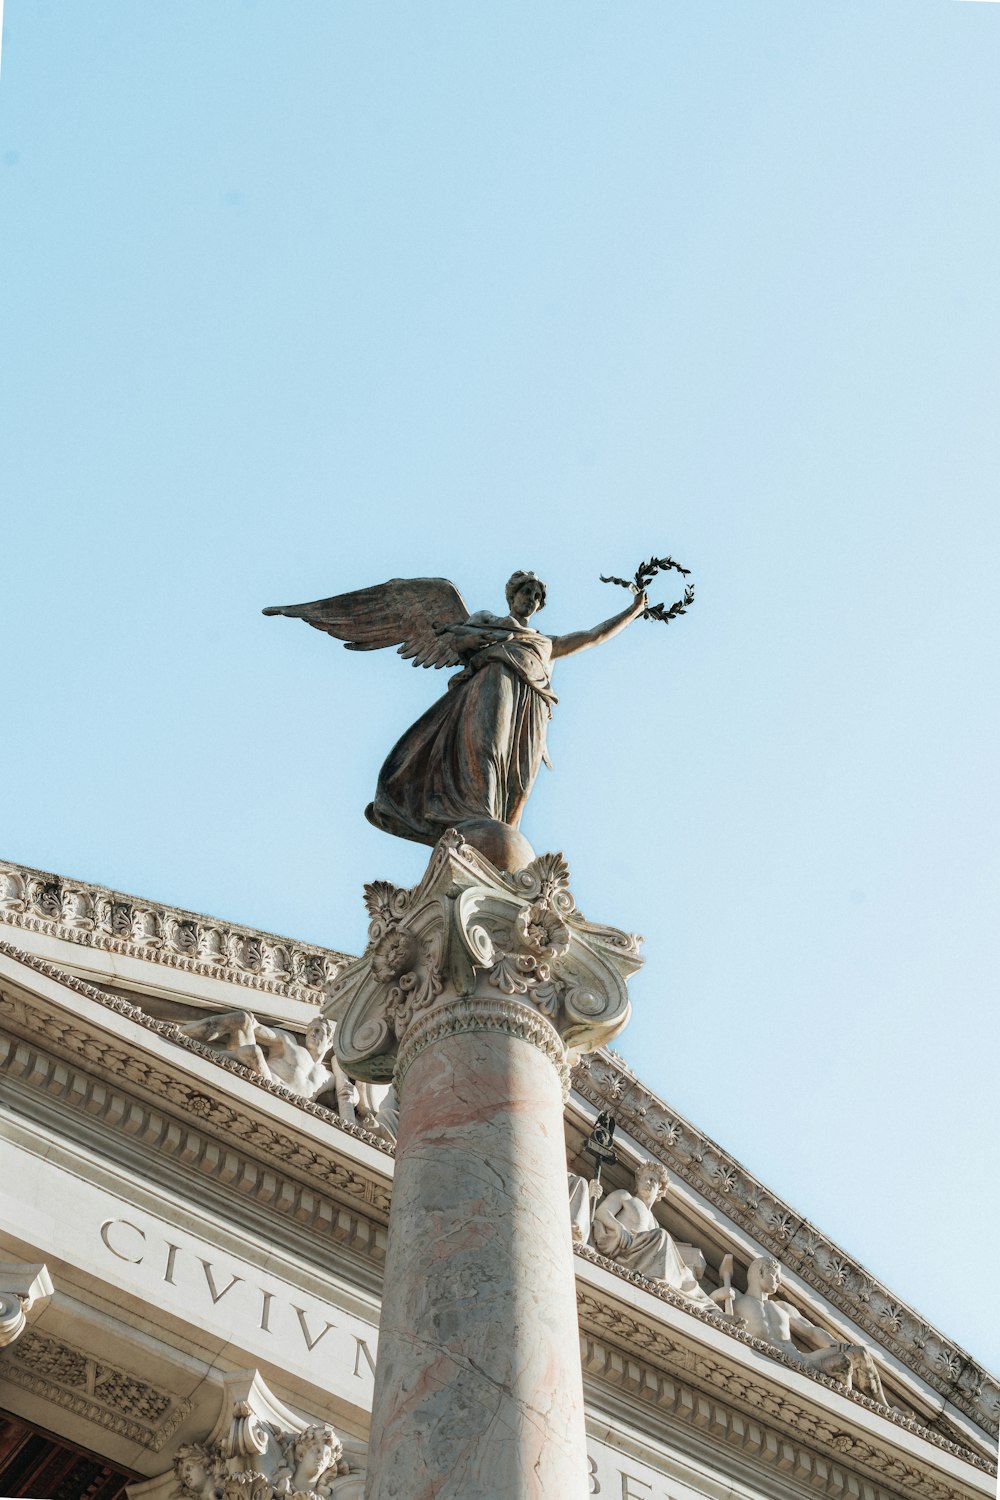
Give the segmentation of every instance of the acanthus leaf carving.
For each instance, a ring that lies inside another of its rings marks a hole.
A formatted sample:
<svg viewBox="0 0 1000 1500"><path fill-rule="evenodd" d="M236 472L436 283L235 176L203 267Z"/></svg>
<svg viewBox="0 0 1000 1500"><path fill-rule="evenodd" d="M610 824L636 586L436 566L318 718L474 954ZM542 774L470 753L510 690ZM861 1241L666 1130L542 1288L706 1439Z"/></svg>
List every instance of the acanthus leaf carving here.
<svg viewBox="0 0 1000 1500"><path fill-rule="evenodd" d="M324 1009L339 1022L335 1046L342 1066L352 1076L376 1082L391 1078L397 1049L416 1021L445 1000L504 999L527 1004L554 1026L568 1052L580 1054L611 1038L625 1025L630 1011L625 980L642 963L632 936L586 922L578 912L568 884L568 869L561 854L542 855L515 875L498 870L453 831L438 841L421 884L407 891L380 880L365 887L365 903L371 919L366 954L343 973Z"/></svg>
<svg viewBox="0 0 1000 1500"><path fill-rule="evenodd" d="M364 1448L354 1444L351 1457L330 1422L312 1422L287 1408L272 1394L256 1369L232 1373L224 1379L221 1410L212 1430L204 1440L184 1443L175 1452L171 1469L155 1478L128 1486L129 1500L247 1500L360 1500L364 1478Z"/></svg>

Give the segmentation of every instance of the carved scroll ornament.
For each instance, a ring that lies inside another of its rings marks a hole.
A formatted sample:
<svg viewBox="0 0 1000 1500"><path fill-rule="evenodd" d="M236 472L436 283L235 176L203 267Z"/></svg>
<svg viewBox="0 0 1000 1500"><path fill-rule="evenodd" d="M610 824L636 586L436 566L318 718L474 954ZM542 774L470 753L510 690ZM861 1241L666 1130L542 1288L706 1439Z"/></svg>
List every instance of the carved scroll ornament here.
<svg viewBox="0 0 1000 1500"><path fill-rule="evenodd" d="M277 1401L255 1369L226 1376L221 1410L211 1433L202 1441L188 1441L177 1448L171 1468L158 1477L128 1486L129 1500L361 1500L364 1483L361 1448L347 1456L344 1444L328 1422L308 1422Z"/></svg>
<svg viewBox="0 0 1000 1500"><path fill-rule="evenodd" d="M623 1029L631 1012L625 981L641 964L638 937L586 921L576 909L566 864L560 855L543 855L517 873L500 872L452 830L439 841L421 884L408 890L381 881L366 887L365 900L371 918L367 950L335 984L325 1011L338 1021L335 1048L342 1067L352 1076L381 1082L392 1077L399 1046L420 1021L422 1033L433 1015L464 1001L496 1025L498 1015L510 1013L511 1024L527 1011L549 1023L544 1029L570 1058L605 1044Z"/></svg>

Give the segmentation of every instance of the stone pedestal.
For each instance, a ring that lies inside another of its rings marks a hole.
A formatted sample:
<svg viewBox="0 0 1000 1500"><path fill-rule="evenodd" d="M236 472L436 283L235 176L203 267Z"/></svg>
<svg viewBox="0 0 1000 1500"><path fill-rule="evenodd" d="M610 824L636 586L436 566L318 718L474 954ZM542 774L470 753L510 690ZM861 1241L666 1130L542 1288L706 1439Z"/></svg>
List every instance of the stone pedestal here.
<svg viewBox="0 0 1000 1500"><path fill-rule="evenodd" d="M573 1056L611 1039L629 1019L625 978L639 966L637 939L587 922L576 912L562 857L545 855L521 872L505 875L450 834L436 847L423 882L410 892L381 883L365 888L371 921L369 949L335 989L328 1012L338 1019L337 1052L347 1072L372 1079L393 1077L399 1098L399 1128L373 1412L366 1500L574 1500L587 1494L583 1399L566 1174L563 1108Z"/></svg>

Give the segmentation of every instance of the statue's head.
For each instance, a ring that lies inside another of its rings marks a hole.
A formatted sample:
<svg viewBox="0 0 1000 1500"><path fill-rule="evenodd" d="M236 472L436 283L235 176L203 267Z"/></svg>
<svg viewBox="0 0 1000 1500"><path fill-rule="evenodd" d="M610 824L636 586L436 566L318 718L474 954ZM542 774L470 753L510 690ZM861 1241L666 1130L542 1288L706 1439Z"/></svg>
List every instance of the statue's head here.
<svg viewBox="0 0 1000 1500"><path fill-rule="evenodd" d="M321 1060L332 1043L335 1032L335 1022L325 1017L316 1017L310 1023L306 1032L306 1046L315 1059Z"/></svg>
<svg viewBox="0 0 1000 1500"><path fill-rule="evenodd" d="M747 1285L749 1295L759 1297L763 1294L773 1295L779 1289L781 1282L781 1264L772 1256L761 1256L752 1261L748 1269Z"/></svg>
<svg viewBox="0 0 1000 1500"><path fill-rule="evenodd" d="M176 1475L184 1491L202 1500L216 1476L217 1464L217 1457L209 1447L203 1444L191 1443L179 1446L174 1459L174 1467Z"/></svg>
<svg viewBox="0 0 1000 1500"><path fill-rule="evenodd" d="M649 1160L639 1165L635 1173L635 1183L637 1192L640 1197L646 1197L654 1201L667 1195L669 1187L669 1177L666 1167L657 1161Z"/></svg>
<svg viewBox="0 0 1000 1500"><path fill-rule="evenodd" d="M505 587L505 592L508 608L520 618L526 618L545 606L547 594L546 584L533 572L519 570L512 574Z"/></svg>
<svg viewBox="0 0 1000 1500"><path fill-rule="evenodd" d="M298 1474L314 1482L320 1479L326 1471L338 1464L343 1455L343 1446L330 1424L313 1424L297 1435L293 1445L293 1453L298 1469Z"/></svg>

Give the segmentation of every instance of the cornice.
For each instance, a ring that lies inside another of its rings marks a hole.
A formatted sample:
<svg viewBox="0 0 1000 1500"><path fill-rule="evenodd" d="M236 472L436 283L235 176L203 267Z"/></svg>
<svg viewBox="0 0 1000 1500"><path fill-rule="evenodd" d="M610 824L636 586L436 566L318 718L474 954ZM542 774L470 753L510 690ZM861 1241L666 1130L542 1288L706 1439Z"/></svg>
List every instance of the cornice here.
<svg viewBox="0 0 1000 1500"><path fill-rule="evenodd" d="M223 980L256 991L320 1005L345 964L352 961L349 955L137 897L111 889L0 861L0 924L42 934L92 950L144 960L185 972Z"/></svg>
<svg viewBox="0 0 1000 1500"><path fill-rule="evenodd" d="M833 1392L839 1397L877 1415L880 1419L989 1474L995 1475L998 1470L971 1449L956 1443L895 1409L886 1407L854 1389L847 1390L843 1384L794 1360L773 1346L756 1338L739 1325L727 1322L696 1306L665 1284L655 1283L602 1255L590 1245L574 1245L574 1253L624 1282L639 1288L649 1296L681 1310L725 1336L821 1387ZM634 1329L640 1325L619 1311L616 1305L609 1303L610 1313L603 1325L607 1330L616 1329L624 1346L631 1350L634 1346ZM668 1338L665 1348L675 1347ZM578 1290L578 1300L585 1294Z"/></svg>
<svg viewBox="0 0 1000 1500"><path fill-rule="evenodd" d="M106 1009L124 1017L186 1051L202 1058L303 1111L391 1157L395 1151L384 1139L341 1117L336 1113L294 1092L275 1080L267 1079L228 1056L187 1036L177 1023L156 1020L137 1006L72 975L47 961L26 953L7 942L0 940L0 952L40 974L86 997Z"/></svg>
<svg viewBox="0 0 1000 1500"><path fill-rule="evenodd" d="M328 1145L309 1124L302 1132L234 1092L212 1087L180 1066L172 1070L161 1053L142 1053L81 1017L43 1004L31 1005L9 985L0 985L0 1012L11 1035L0 1036L0 1055L7 1078L54 1108L69 1108L130 1154L140 1149L176 1166L184 1174L236 1195L307 1230L329 1236L379 1265L384 1258L390 1191L388 1161L384 1177L348 1152L337 1152L337 1138L355 1138L385 1157L393 1154L384 1141L183 1037L180 1046L293 1106L295 1111L332 1129ZM175 1026L148 1018L135 1007L0 943L1 953L173 1043Z"/></svg>
<svg viewBox="0 0 1000 1500"><path fill-rule="evenodd" d="M958 1488L929 1465L906 1459L858 1431L848 1431L837 1418L795 1400L700 1348L696 1349L619 1312L585 1290L578 1293L584 1378L626 1393L630 1405L637 1401L709 1440L717 1463L721 1444L768 1471L777 1470L797 1481L803 1492L841 1497L849 1494L875 1500L890 1494L904 1500L954 1500L987 1492L977 1484Z"/></svg>
<svg viewBox="0 0 1000 1500"><path fill-rule="evenodd" d="M648 1089L616 1053L607 1050L585 1056L574 1071L573 1089L599 1111L609 1110L623 1129L701 1195L805 1281L991 1437L1000 1435L1000 1382L881 1283L836 1244L753 1177L742 1164Z"/></svg>

